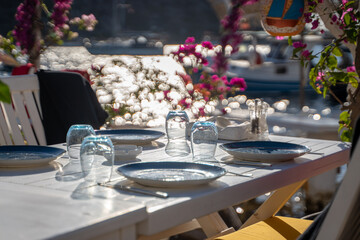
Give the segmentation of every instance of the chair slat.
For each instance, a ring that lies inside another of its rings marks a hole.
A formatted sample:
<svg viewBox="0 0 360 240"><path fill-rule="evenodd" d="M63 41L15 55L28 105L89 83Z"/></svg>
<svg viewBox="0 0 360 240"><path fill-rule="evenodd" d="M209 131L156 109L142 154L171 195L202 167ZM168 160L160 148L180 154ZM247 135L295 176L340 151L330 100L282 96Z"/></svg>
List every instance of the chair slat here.
<svg viewBox="0 0 360 240"><path fill-rule="evenodd" d="M18 117L20 121L22 127L22 131L24 135L24 137L26 141L29 145L37 145L37 142L33 131L31 125L30 120L27 114L24 103L24 99L23 95L18 92L13 92L12 95L13 103Z"/></svg>
<svg viewBox="0 0 360 240"><path fill-rule="evenodd" d="M4 103L2 103L3 107L3 109L5 109L7 120L8 120L9 132L12 136L13 141L15 145L24 145L24 139L20 130L14 109L13 109L12 105Z"/></svg>
<svg viewBox="0 0 360 240"><path fill-rule="evenodd" d="M0 105L0 120L1 136L3 136L4 141L1 140L0 143L2 145L12 145L13 143L10 137L9 132L9 128L6 120L6 116L5 116L3 111L4 111L1 104Z"/></svg>
<svg viewBox="0 0 360 240"><path fill-rule="evenodd" d="M46 145L45 131L43 127L41 118L42 118L41 112L39 90L39 84L37 75L33 74L26 75L4 77L0 79L2 81L8 85L10 89L13 101L13 105L1 103L2 108L2 112L0 115L0 125L3 137L0 136L0 144L5 144L12 145L10 144L21 145L25 144L38 145Z"/></svg>
<svg viewBox="0 0 360 240"><path fill-rule="evenodd" d="M24 93L24 97L28 111L36 136L37 139L39 143L39 145L46 145L46 142L44 129L42 123L41 117L39 112L41 108L37 107L36 103L34 100L34 95L33 93L29 91L25 91Z"/></svg>

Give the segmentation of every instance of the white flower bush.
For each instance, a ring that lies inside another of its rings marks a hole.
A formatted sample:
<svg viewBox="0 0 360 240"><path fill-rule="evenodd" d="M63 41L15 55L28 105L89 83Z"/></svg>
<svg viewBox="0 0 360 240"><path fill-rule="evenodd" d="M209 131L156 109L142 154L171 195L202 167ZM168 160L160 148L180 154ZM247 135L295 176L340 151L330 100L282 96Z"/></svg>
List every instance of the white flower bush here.
<svg viewBox="0 0 360 240"><path fill-rule="evenodd" d="M82 70L87 69L94 90L100 103L110 115L108 123L111 127L122 127L126 126L145 127L156 127L164 125L167 113L171 110L181 108L178 104L180 100L184 99L190 87L189 84L185 87L183 80L176 73L185 73L184 68L172 58L167 56L141 56L143 57L128 56L91 55L84 47L51 47L41 56L41 69L47 69L58 70L69 69ZM198 113L200 108L204 108L206 114L211 115L219 104L225 105L217 101L210 101L206 103L204 100L193 102L190 109L185 109L192 120ZM241 103L245 102L246 96L238 96L227 101L227 112L235 108L239 108ZM166 90L167 95L163 94Z"/></svg>

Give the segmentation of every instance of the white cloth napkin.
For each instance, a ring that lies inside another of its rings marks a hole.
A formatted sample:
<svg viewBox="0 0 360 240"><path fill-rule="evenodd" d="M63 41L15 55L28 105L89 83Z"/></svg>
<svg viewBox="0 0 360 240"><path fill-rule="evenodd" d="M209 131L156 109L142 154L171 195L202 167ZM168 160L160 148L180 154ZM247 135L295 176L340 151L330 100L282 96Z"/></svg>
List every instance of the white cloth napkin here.
<svg viewBox="0 0 360 240"><path fill-rule="evenodd" d="M248 121L242 121L238 119L227 118L222 116L218 116L210 119L209 120L209 121L213 121L217 127L218 131L218 138L224 140L241 140L249 138L250 134L250 122Z"/></svg>

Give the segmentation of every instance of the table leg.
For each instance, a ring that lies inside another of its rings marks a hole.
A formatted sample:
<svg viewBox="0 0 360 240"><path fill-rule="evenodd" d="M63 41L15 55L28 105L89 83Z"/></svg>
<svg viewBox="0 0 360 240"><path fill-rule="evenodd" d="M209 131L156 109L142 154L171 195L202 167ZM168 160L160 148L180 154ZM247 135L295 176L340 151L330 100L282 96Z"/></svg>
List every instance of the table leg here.
<svg viewBox="0 0 360 240"><path fill-rule="evenodd" d="M230 233L235 231L233 227L228 227L225 223L217 211L214 213L210 214L203 217L197 218L197 220L207 237L211 237L225 232Z"/></svg>
<svg viewBox="0 0 360 240"><path fill-rule="evenodd" d="M307 180L302 180L279 189L273 192L271 196L259 207L256 211L241 227L242 228L246 227L269 218L270 217L274 216L284 205L291 197Z"/></svg>

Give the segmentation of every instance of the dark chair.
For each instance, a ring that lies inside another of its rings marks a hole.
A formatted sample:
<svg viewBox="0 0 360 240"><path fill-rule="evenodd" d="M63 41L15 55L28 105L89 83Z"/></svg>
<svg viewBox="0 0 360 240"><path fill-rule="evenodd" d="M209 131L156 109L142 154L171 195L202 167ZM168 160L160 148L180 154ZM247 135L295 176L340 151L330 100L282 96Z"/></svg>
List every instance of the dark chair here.
<svg viewBox="0 0 360 240"><path fill-rule="evenodd" d="M41 70L36 73L39 79L40 91L40 99L43 118L42 120L45 132L46 140L48 145L53 144L61 143L66 141L66 134L70 126L74 124L89 124L95 129L99 129L105 122L108 115L98 101L95 93L87 80L77 73L57 71L47 71Z"/></svg>

